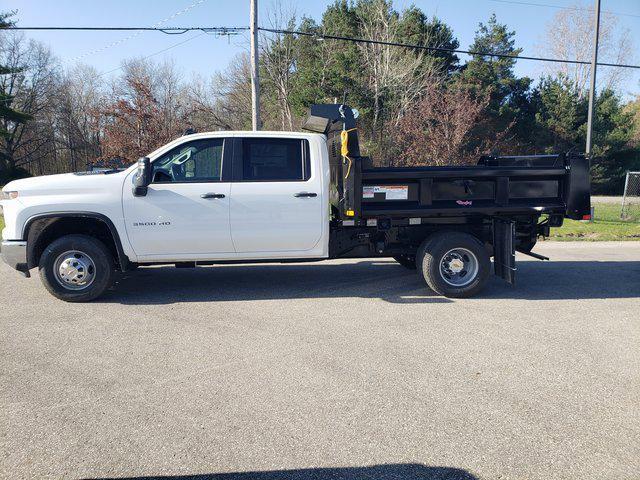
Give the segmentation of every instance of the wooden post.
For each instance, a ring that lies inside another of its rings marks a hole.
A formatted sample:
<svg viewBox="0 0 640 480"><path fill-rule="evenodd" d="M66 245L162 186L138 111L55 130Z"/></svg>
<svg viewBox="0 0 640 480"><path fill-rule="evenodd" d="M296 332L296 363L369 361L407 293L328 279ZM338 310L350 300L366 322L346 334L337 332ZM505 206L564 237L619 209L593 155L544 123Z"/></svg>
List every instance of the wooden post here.
<svg viewBox="0 0 640 480"><path fill-rule="evenodd" d="M585 151L587 155L590 155L592 150L592 137L593 123L595 104L596 76L598 51L600 16L600 0L595 0L594 25L594 46L592 58L589 98L589 105L587 127L586 147Z"/></svg>
<svg viewBox="0 0 640 480"><path fill-rule="evenodd" d="M250 0L250 32L251 36L250 49L251 75L252 110L252 128L255 132L261 128L260 116L260 96L259 73L258 33L258 0Z"/></svg>

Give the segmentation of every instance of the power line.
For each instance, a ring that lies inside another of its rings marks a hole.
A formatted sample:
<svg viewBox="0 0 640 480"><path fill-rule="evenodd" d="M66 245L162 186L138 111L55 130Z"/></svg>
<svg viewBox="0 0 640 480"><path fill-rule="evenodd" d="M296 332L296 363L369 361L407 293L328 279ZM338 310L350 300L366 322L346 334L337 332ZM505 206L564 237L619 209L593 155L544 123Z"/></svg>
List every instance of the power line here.
<svg viewBox="0 0 640 480"><path fill-rule="evenodd" d="M374 44L399 47L445 53L457 53L470 55L503 58L509 58L519 60L528 60L572 64L589 65L592 63L588 61L561 59L544 57L537 57L476 51L446 48L440 47L431 47L422 45L401 43L352 37L289 30L266 28L260 27L259 30L274 33L290 35L300 35L312 37L319 39L326 39L346 41L357 43ZM627 68L640 69L640 65L603 63L598 63L598 65L603 66Z"/></svg>
<svg viewBox="0 0 640 480"><path fill-rule="evenodd" d="M563 6L551 4L535 3L531 2L527 2L512 0L489 0L493 2L511 4L531 6L545 7L568 10L593 12L593 9L575 6ZM627 16L631 17L640 18L640 14L634 14L617 12L602 10L602 13L605 13L620 16Z"/></svg>
<svg viewBox="0 0 640 480"><path fill-rule="evenodd" d="M179 46L191 41L204 35L208 32L202 32L199 34L194 36L165 48L150 54L143 57L142 56L142 60L145 60L154 56L165 52ZM121 66L108 71L99 74L100 77L114 72L120 70L125 67Z"/></svg>
<svg viewBox="0 0 640 480"><path fill-rule="evenodd" d="M38 27L31 27L13 26L11 27L0 27L0 30L40 30L63 31L157 31L168 34L181 34L190 31L198 30L207 33L222 33L224 34L249 30L249 27L161 27L85 27L54 27L50 26Z"/></svg>
<svg viewBox="0 0 640 480"><path fill-rule="evenodd" d="M88 51L71 59L72 62L76 62L90 55L94 55L108 49L122 44L140 35L143 31L137 31L137 32L99 48ZM163 19L160 20L152 25L152 27L158 27L198 6L202 4L206 0L197 0L184 8Z"/></svg>
<svg viewBox="0 0 640 480"><path fill-rule="evenodd" d="M322 39L346 41L356 43L375 44L444 53L457 53L469 55L503 58L571 64L590 65L589 61L527 56L500 53L466 50L437 47L369 39L291 30L258 27L258 29L267 32L290 35L299 35ZM157 31L167 34L183 34L187 32L196 30L206 33L217 33L223 35L230 35L249 30L249 27L166 27L162 28L154 27L4 27L3 30L63 30L86 31L117 30L130 30ZM605 63L598 62L599 66L640 69L640 65Z"/></svg>

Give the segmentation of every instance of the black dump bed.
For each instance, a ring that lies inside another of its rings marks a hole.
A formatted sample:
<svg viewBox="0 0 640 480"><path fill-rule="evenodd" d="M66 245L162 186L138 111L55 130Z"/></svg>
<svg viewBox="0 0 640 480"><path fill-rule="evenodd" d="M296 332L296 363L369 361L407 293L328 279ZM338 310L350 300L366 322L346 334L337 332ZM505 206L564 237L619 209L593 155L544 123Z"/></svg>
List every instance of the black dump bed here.
<svg viewBox="0 0 640 480"><path fill-rule="evenodd" d="M584 157L560 154L552 157L546 156L540 159L527 157L528 165L511 164L513 157L491 158L488 163L465 167L430 167L361 169L355 183L354 208L362 217L383 216L413 216L452 215L476 213L490 215L536 213L548 213L561 214L570 218L581 219L590 212L588 168L588 163Z"/></svg>
<svg viewBox="0 0 640 480"><path fill-rule="evenodd" d="M553 214L575 219L585 219L590 213L589 162L583 155L567 154L533 156L481 157L477 166L382 168L369 168L367 159L360 156L357 132L352 109L344 105L313 105L306 129L327 134L328 139L332 188L332 204L344 220L365 221L370 218L418 218L444 216L473 215L504 216L524 214Z"/></svg>

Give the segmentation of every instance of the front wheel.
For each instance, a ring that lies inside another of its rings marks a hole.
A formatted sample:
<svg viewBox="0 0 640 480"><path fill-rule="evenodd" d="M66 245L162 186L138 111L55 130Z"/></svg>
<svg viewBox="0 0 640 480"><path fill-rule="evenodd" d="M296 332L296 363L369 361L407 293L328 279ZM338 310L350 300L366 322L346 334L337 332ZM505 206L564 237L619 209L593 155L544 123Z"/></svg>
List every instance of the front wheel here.
<svg viewBox="0 0 640 480"><path fill-rule="evenodd" d="M85 302L93 300L103 294L112 283L114 271L114 259L108 248L100 241L95 238L84 235L68 235L59 238L46 247L40 259L39 266L40 277L44 285L51 294L60 299L69 302Z"/></svg>
<svg viewBox="0 0 640 480"><path fill-rule="evenodd" d="M447 297L464 298L473 296L481 291L487 283L491 266L489 255L483 244L475 237L466 233L452 232L443 232L434 235L423 242L419 250L417 263L419 272L432 290Z"/></svg>

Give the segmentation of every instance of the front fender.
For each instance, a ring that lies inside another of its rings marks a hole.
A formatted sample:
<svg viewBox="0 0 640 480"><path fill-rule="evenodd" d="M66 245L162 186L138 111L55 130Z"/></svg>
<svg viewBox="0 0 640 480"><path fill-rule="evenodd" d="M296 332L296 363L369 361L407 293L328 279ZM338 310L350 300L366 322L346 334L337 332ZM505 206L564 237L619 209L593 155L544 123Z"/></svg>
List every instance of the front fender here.
<svg viewBox="0 0 640 480"><path fill-rule="evenodd" d="M63 218L93 219L106 225L113 239L117 255L117 261L123 271L127 269L130 262L138 260L134 257L130 257L124 249L121 235L116 227L110 218L103 214L95 212L83 211L63 211L59 212L50 212L37 214L30 217L25 223L21 237L27 241L27 263L30 269L37 265L37 247L40 236L53 224L57 221Z"/></svg>

